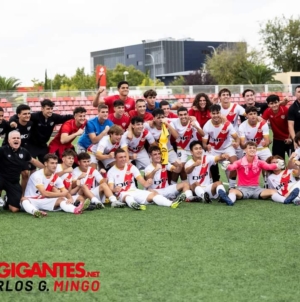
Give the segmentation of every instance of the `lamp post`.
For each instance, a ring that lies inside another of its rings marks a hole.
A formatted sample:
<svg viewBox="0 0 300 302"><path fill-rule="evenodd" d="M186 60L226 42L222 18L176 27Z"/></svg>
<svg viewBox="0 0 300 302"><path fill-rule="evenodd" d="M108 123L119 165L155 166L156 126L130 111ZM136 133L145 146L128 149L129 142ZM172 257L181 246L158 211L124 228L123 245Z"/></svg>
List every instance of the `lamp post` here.
<svg viewBox="0 0 300 302"><path fill-rule="evenodd" d="M128 71L124 71L123 73L125 81L126 81L126 76L130 73Z"/></svg>
<svg viewBox="0 0 300 302"><path fill-rule="evenodd" d="M207 46L208 48L212 48L214 53L214 55L216 55L216 51L215 47L211 46Z"/></svg>
<svg viewBox="0 0 300 302"><path fill-rule="evenodd" d="M153 64L153 71L154 85L154 89L155 87L155 83L156 79L155 72L155 60L153 55L151 54L145 54L151 57Z"/></svg>

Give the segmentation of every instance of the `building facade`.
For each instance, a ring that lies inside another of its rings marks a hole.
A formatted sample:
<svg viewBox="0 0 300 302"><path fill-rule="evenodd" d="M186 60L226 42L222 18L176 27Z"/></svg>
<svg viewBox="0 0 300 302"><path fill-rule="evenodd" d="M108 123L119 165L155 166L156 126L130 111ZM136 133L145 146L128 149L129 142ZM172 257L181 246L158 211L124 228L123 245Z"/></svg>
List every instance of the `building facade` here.
<svg viewBox="0 0 300 302"><path fill-rule="evenodd" d="M229 47L236 42L221 42L195 41L191 39L177 40L171 38L157 41L147 40L143 40L141 44L140 44L92 52L90 53L91 61L91 71L94 71L97 65L104 65L108 69L114 69L117 64L120 63L127 66L131 65L145 73L145 72L150 71L150 77L153 78L159 75L186 71L202 69L205 62L206 55L213 54L219 46Z"/></svg>

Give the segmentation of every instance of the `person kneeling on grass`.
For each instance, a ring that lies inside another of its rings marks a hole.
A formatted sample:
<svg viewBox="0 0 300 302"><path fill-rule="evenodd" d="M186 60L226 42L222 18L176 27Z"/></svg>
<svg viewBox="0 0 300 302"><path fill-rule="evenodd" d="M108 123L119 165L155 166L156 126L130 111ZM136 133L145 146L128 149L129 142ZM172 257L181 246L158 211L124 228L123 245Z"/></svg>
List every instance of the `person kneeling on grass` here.
<svg viewBox="0 0 300 302"><path fill-rule="evenodd" d="M185 165L185 169L188 179L190 185L193 192L200 198L210 204L212 198L217 200L219 192L223 192L226 196L226 191L220 180L212 183L211 184L210 175L210 167L221 161L229 158L229 154L222 154L215 156L203 154L204 152L200 141L193 141L190 146L192 157Z"/></svg>
<svg viewBox="0 0 300 302"><path fill-rule="evenodd" d="M277 163L269 164L263 161L258 159L257 154L257 146L255 142L250 141L245 144L245 156L231 165L229 161L225 161L222 163L222 167L230 171L237 170L238 180L238 189L230 189L229 195L222 191L218 192L221 199L226 202L227 205L232 206L237 199L266 199L270 198L274 201L282 200L283 197L274 189L262 189L259 185L259 179L262 169L269 170L284 169L284 161L277 158ZM289 204L297 197L299 189L294 189L283 201L284 204Z"/></svg>
<svg viewBox="0 0 300 302"><path fill-rule="evenodd" d="M299 177L300 173L300 169L293 169L294 164L294 160L296 155L294 152L290 159L287 168L273 170L271 174L267 178L269 189L275 189L282 196L282 200L279 199L275 201L283 203L286 197L294 190L294 194L298 193L294 200L294 205L300 205L300 198L299 193L300 185L300 181L297 181L295 177ZM266 163L277 163L278 160L283 160L283 158L277 155L268 158Z"/></svg>
<svg viewBox="0 0 300 302"><path fill-rule="evenodd" d="M73 200L68 190L64 186L62 179L55 173L58 161L58 157L54 154L49 153L44 158L44 166L46 167L35 172L31 175L27 184L24 196L21 200L21 207L28 213L36 217L43 217L48 215L45 211L55 211L62 210L69 213L80 214L90 205L90 201L81 199L78 207L73 206Z"/></svg>
<svg viewBox="0 0 300 302"><path fill-rule="evenodd" d="M173 199L177 198L176 200L184 201L193 197L192 191L191 191L187 182L183 182L171 185L169 185L168 178L168 171L179 173L181 169L181 165L175 161L172 166L169 162L166 166L161 164L162 160L161 149L157 146L150 146L149 151L150 157L153 163L145 168L145 179L153 179L153 183L151 184L149 188L155 190L159 194L169 199Z"/></svg>
<svg viewBox="0 0 300 302"><path fill-rule="evenodd" d="M141 176L140 172L137 167L127 162L127 153L122 149L120 148L115 151L115 156L116 162L114 166L108 171L108 184L110 188L115 194L119 199L120 202L125 202L131 208L138 210L146 210L146 205L154 203L160 206L165 206L175 208L182 202L180 200L176 200L173 202L163 196L152 190L150 191L137 189L134 179L136 179L143 187L147 189L151 186L154 181L150 178L146 180Z"/></svg>

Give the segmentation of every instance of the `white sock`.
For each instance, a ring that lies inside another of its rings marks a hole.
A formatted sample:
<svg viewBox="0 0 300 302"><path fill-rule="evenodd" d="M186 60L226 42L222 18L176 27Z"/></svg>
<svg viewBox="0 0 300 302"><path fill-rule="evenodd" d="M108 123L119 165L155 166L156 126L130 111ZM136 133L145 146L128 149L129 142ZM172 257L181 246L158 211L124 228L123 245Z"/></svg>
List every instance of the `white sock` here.
<svg viewBox="0 0 300 302"><path fill-rule="evenodd" d="M283 196L278 193L274 193L271 197L272 200L276 202L283 203L285 202L283 201L287 198Z"/></svg>
<svg viewBox="0 0 300 302"><path fill-rule="evenodd" d="M95 197L92 197L91 201L92 203L97 204L101 203L101 202L98 198L94 196Z"/></svg>
<svg viewBox="0 0 300 302"><path fill-rule="evenodd" d="M131 208L132 208L131 203L135 202L134 198L133 197L128 195L128 196L125 197L125 201L127 205Z"/></svg>
<svg viewBox="0 0 300 302"><path fill-rule="evenodd" d="M160 206L167 206L167 207L171 206L172 202L172 201L168 199L161 195L156 195L153 199L154 203Z"/></svg>
<svg viewBox="0 0 300 302"><path fill-rule="evenodd" d="M22 205L25 211L28 213L33 215L35 211L38 211L38 209L34 207L30 201L28 200L24 200L22 203Z"/></svg>
<svg viewBox="0 0 300 302"><path fill-rule="evenodd" d="M65 212L74 213L74 210L77 208L72 204L70 204L66 202L68 201L64 200L60 203L60 208Z"/></svg>
<svg viewBox="0 0 300 302"><path fill-rule="evenodd" d="M112 202L116 202L117 200L115 196L113 195L112 194L109 198L109 200L112 204Z"/></svg>
<svg viewBox="0 0 300 302"><path fill-rule="evenodd" d="M178 183L174 181L171 181L171 185L176 184Z"/></svg>
<svg viewBox="0 0 300 302"><path fill-rule="evenodd" d="M204 195L204 190L199 186L198 185L195 189L195 194L199 197L203 199Z"/></svg>
<svg viewBox="0 0 300 302"><path fill-rule="evenodd" d="M185 194L187 199L189 199L193 197L193 194L191 190L188 190L183 193Z"/></svg>
<svg viewBox="0 0 300 302"><path fill-rule="evenodd" d="M230 188L234 188L236 185L236 179L229 179L229 186Z"/></svg>
<svg viewBox="0 0 300 302"><path fill-rule="evenodd" d="M229 193L228 196L231 200L233 202L237 201L236 200L236 195L233 193Z"/></svg>
<svg viewBox="0 0 300 302"><path fill-rule="evenodd" d="M225 187L222 185L218 185L216 189L217 194L220 189L226 192Z"/></svg>

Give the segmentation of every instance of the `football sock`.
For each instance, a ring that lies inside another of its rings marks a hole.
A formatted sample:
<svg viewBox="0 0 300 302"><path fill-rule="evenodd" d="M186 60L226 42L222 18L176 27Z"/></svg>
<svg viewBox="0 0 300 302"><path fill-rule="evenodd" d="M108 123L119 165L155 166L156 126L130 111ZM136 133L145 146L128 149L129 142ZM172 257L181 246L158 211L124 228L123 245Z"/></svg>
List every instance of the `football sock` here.
<svg viewBox="0 0 300 302"><path fill-rule="evenodd" d="M131 203L135 202L134 198L131 196L126 196L125 199L126 204L131 208L132 208Z"/></svg>
<svg viewBox="0 0 300 302"><path fill-rule="evenodd" d="M193 194L191 190L185 190L187 191L183 192L186 196L187 199L189 199L193 197Z"/></svg>
<svg viewBox="0 0 300 302"><path fill-rule="evenodd" d="M167 206L167 207L171 206L172 202L172 201L168 199L161 195L155 195L153 199L154 203L160 206Z"/></svg>
<svg viewBox="0 0 300 302"><path fill-rule="evenodd" d="M65 212L74 213L74 210L77 208L72 204L70 204L66 202L68 201L64 200L60 203L60 208Z"/></svg>
<svg viewBox="0 0 300 302"><path fill-rule="evenodd" d="M95 204L98 204L102 202L96 197L92 197L91 202Z"/></svg>
<svg viewBox="0 0 300 302"><path fill-rule="evenodd" d="M278 193L274 193L271 197L272 200L276 202L284 203L285 197L281 195Z"/></svg>
<svg viewBox="0 0 300 302"><path fill-rule="evenodd" d="M198 185L195 189L195 194L199 197L203 199L204 195L204 190L199 186Z"/></svg>
<svg viewBox="0 0 300 302"><path fill-rule="evenodd" d="M24 200L22 203L22 205L25 211L28 213L33 215L34 213L34 212L38 211L38 209L32 205L32 203L28 200Z"/></svg>
<svg viewBox="0 0 300 302"><path fill-rule="evenodd" d="M232 202L235 202L236 200L236 195L233 193L229 193L228 196Z"/></svg>
<svg viewBox="0 0 300 302"><path fill-rule="evenodd" d="M109 198L109 201L112 202L116 202L117 200L115 196L113 195L112 194Z"/></svg>

